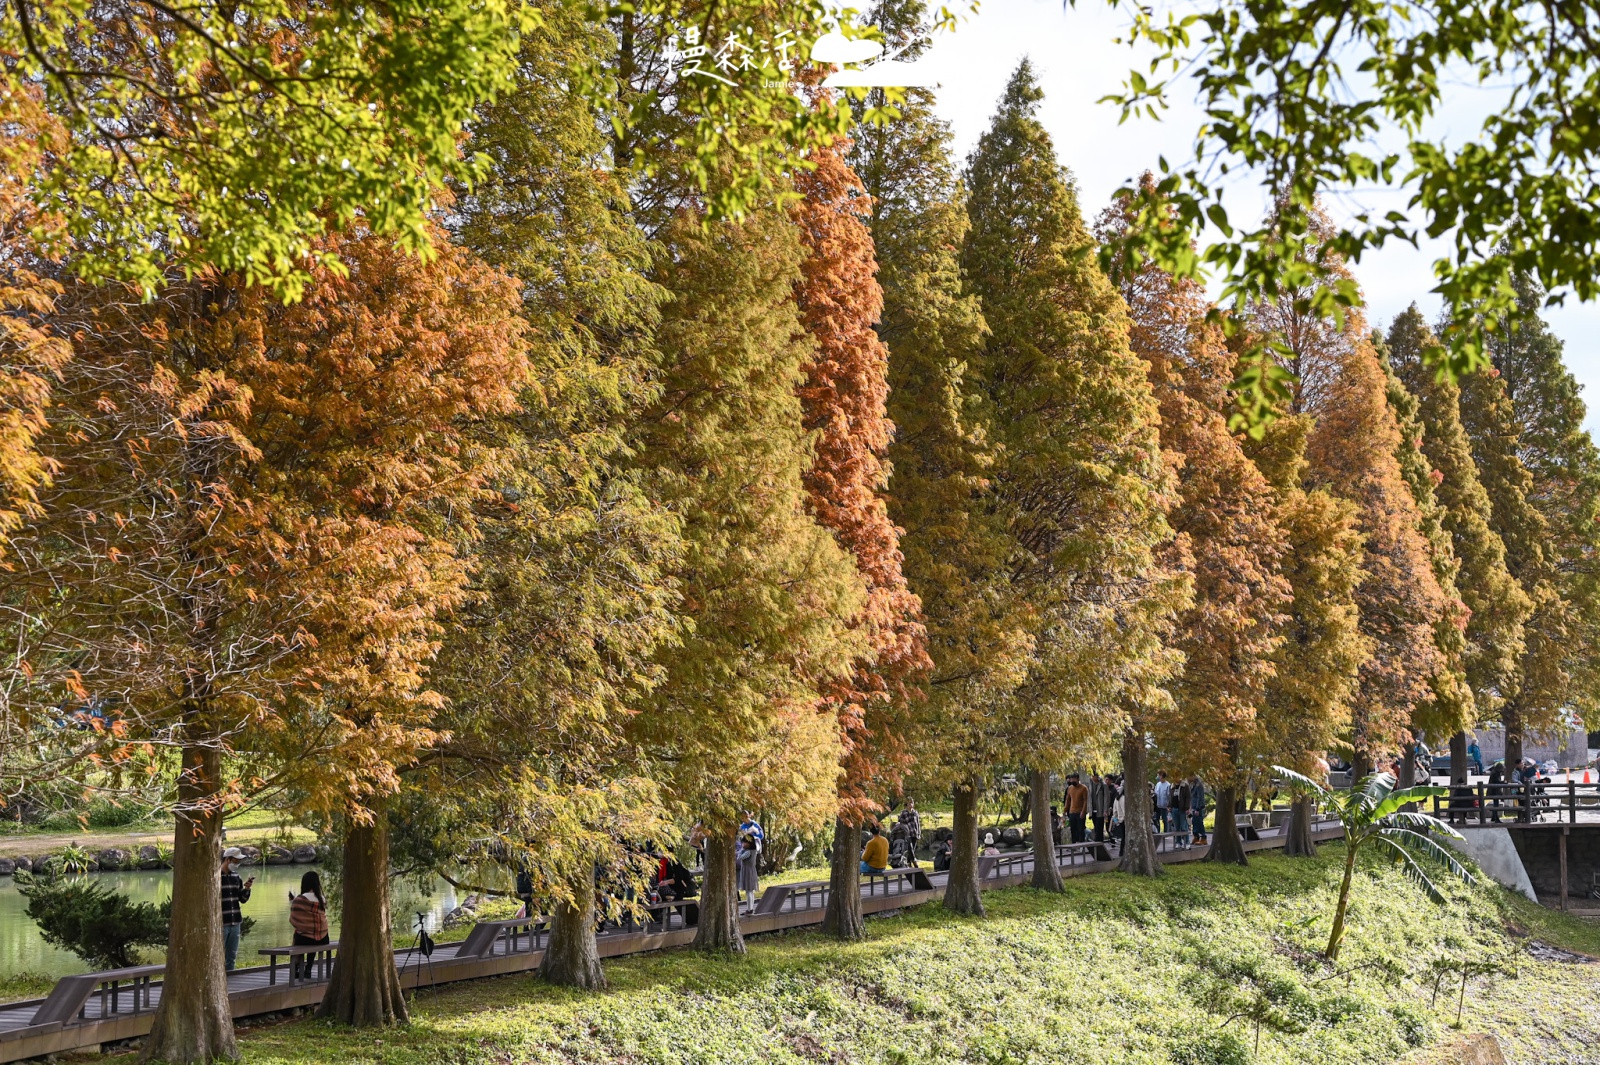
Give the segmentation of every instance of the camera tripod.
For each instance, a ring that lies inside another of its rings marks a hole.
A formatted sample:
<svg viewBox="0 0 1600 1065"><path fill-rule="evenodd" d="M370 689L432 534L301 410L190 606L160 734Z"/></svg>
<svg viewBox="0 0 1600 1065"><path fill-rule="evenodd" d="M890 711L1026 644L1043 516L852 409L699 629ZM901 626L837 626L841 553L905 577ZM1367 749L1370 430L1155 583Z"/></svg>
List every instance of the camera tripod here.
<svg viewBox="0 0 1600 1065"><path fill-rule="evenodd" d="M414 961L419 978L416 990L420 990L421 985L420 976L421 967L425 959L428 970L428 986L436 992L436 983L431 958L436 944L427 931L427 912L417 910L414 927L415 933L407 961L402 967L399 975L403 979L405 968Z"/></svg>

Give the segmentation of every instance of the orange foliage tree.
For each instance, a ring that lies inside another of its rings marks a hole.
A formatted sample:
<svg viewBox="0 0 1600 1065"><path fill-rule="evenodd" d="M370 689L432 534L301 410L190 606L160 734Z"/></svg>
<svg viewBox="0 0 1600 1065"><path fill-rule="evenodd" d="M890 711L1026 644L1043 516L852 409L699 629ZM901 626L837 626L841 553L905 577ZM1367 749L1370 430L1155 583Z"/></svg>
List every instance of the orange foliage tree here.
<svg viewBox="0 0 1600 1065"><path fill-rule="evenodd" d="M1232 818L1240 780L1240 754L1257 730L1256 714L1270 678L1291 589L1279 570L1287 547L1272 488L1228 429L1226 415L1234 361L1220 328L1206 320L1211 307L1201 285L1146 264L1136 271L1123 270L1119 285L1131 312L1131 347L1145 362L1160 411L1161 442L1177 469L1179 499L1167 518L1185 543L1186 563L1194 579L1194 602L1179 614L1171 643L1185 655L1185 666L1171 682L1172 702L1152 704L1147 723L1165 762L1180 773L1200 773L1216 788L1217 822L1211 857L1243 864L1245 858ZM1133 221L1125 204L1115 204L1101 215L1100 239L1114 243ZM1143 819L1129 828L1130 851L1146 838Z"/></svg>
<svg viewBox="0 0 1600 1065"><path fill-rule="evenodd" d="M167 959L168 981L146 1055L190 1062L236 1056L223 976L217 872L224 812L250 795L281 788L349 821L346 925L340 967L375 966L355 992L403 1014L389 949L382 797L396 785L395 769L436 738L428 723L437 701L424 685L442 614L459 602L468 567L455 548L472 531L461 522L493 456L461 447L464 423L509 407L524 371L516 290L502 277L447 246L426 265L383 242L353 237L328 242L350 269L348 278L319 272L303 303L284 308L268 292L214 276L172 285L153 303L119 287L73 289L53 322L75 338L75 357L63 369L55 419L41 443L60 471L41 500L46 513L15 542L30 578L18 590L48 637L40 656L38 693L104 704L127 736L113 758L154 774L162 745L172 747L181 766L174 796L174 919ZM338 971L324 1007L342 1012ZM52 590L73 588L65 604Z"/></svg>
<svg viewBox="0 0 1600 1065"><path fill-rule="evenodd" d="M917 597L909 590L903 570L898 530L889 518L884 492L889 473L884 458L894 429L886 414L889 351L873 329L883 310L873 241L864 219L870 210L868 196L836 146L812 154L814 169L795 178L802 197L792 209L805 254L796 291L802 322L816 349L799 390L805 427L814 433L815 460L804 476L810 510L853 556L866 585L866 598L853 624L866 633L867 648L850 674L833 684L827 695L837 711L843 747L831 874L832 891L825 926L841 938L861 938L858 856L862 824L900 784L910 759L905 708L918 676L931 668Z"/></svg>
<svg viewBox="0 0 1600 1065"><path fill-rule="evenodd" d="M1252 325L1272 340L1284 366L1296 375L1290 413L1308 413L1315 420L1306 447L1307 487L1322 487L1357 504L1357 526L1365 541L1361 579L1356 589L1361 631L1374 651L1362 666L1351 704L1351 744L1359 776L1387 753L1395 753L1411 739L1410 722L1417 706L1431 697L1431 680L1446 668L1435 634L1450 605L1435 575L1418 505L1400 469L1401 433L1387 396L1387 381L1359 307L1346 308L1340 322L1320 311L1315 290L1304 287L1287 289L1276 301L1251 306ZM1337 275L1349 279L1348 270L1334 260ZM1331 222L1319 222L1330 233Z"/></svg>
<svg viewBox="0 0 1600 1065"><path fill-rule="evenodd" d="M14 88L0 103L0 356L6 371L0 375L0 549L24 521L39 514L38 493L49 482L50 462L39 450L37 438L45 428L54 377L72 354L70 343L50 327L48 319L62 288L50 274L60 250L61 219L41 212L30 195L27 179L60 131L32 93ZM92 755L105 737L96 730L72 731L72 740L40 745L33 730L37 722L25 699L13 701L9 693L30 682L33 624L25 615L12 615L14 621L6 633L11 675L0 688L0 807L5 805L6 797Z"/></svg>

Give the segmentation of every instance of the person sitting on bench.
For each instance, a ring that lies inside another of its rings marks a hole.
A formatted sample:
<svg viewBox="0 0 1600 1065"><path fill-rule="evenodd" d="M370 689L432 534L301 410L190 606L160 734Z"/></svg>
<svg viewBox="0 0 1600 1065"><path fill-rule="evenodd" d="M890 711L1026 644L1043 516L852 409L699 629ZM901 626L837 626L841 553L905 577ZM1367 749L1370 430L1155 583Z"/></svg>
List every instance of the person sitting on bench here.
<svg viewBox="0 0 1600 1065"><path fill-rule="evenodd" d="M887 840L882 836L881 829L876 823L870 827L870 836L862 851L860 866L860 872L867 875L887 873L889 848Z"/></svg>

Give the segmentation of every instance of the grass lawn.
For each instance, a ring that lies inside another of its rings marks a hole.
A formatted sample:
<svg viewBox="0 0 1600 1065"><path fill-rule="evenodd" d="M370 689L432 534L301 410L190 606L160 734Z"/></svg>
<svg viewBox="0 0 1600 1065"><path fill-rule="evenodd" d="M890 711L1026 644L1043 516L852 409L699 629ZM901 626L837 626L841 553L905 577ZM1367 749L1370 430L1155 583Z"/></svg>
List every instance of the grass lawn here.
<svg viewBox="0 0 1600 1065"><path fill-rule="evenodd" d="M520 1065L524 1063L740 1063L967 1062L988 1065L1069 1062L1232 1065L1250 1062L1341 1065L1427 1060L1427 1050L1452 1037L1459 977L1447 977L1436 1005L1431 1003L1438 960L1495 961L1503 971L1468 983L1462 1027L1497 1032L1516 1062L1593 1061L1600 1036L1600 965L1536 959L1527 948L1535 941L1600 956L1600 927L1538 908L1495 887L1449 886L1452 906L1438 909L1390 865L1367 863L1356 880L1348 937L1337 970L1321 961L1343 849L1335 843L1313 861L1258 854L1247 869L1186 863L1154 882L1113 874L1071 879L1060 897L1020 888L986 895L987 919L956 918L933 905L870 921L868 942L841 946L809 931L756 938L746 959L714 958L679 950L607 962L612 989L604 994L574 994L525 975L452 986L416 999L414 1024L404 1029L355 1031L308 1019L248 1030L240 1047L250 1065Z"/></svg>
<svg viewBox="0 0 1600 1065"><path fill-rule="evenodd" d="M173 824L169 818L160 817L112 828L41 829L0 824L0 856L26 855L33 857L54 852L74 843L92 850L100 850L116 847L133 850L147 844L172 844ZM264 846L268 844L293 845L316 841L316 835L312 830L296 825L282 823L280 815L274 811L251 808L226 818L229 845Z"/></svg>

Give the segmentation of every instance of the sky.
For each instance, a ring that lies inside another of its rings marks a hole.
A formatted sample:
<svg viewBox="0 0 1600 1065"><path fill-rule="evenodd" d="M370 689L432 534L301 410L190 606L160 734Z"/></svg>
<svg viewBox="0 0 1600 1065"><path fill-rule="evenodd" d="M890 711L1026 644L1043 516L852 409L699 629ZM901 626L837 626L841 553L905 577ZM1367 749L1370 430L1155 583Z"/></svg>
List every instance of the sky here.
<svg viewBox="0 0 1600 1065"><path fill-rule="evenodd" d="M968 17L953 34L940 34L926 62L939 77L938 107L952 127L957 154L964 159L986 128L1010 74L1025 55L1032 60L1046 96L1039 115L1054 141L1060 159L1075 175L1085 216L1091 221L1119 187L1154 165L1162 154L1177 163L1189 159L1200 112L1191 99L1173 98L1174 107L1159 122L1137 118L1119 126L1117 107L1096 101L1119 88L1130 66L1147 70L1148 54L1112 42L1122 32L1122 17L1097 0L1080 0L1076 8L1056 0L984 0L978 14ZM1401 243L1364 258L1354 269L1368 300L1370 322L1384 327L1414 301L1431 321L1439 313L1440 300L1429 291L1433 286L1431 264L1441 251L1425 242L1419 250ZM1600 305L1571 303L1546 311L1546 317L1564 342L1568 366L1584 386L1590 407L1588 429L1600 435ZM1465 83L1452 87L1436 126L1448 137L1468 137L1477 127L1488 95ZM1335 201L1328 205L1335 215L1362 207L1405 208L1404 192L1377 190L1364 194L1363 202ZM1246 182L1230 195L1229 212L1242 219L1263 211L1266 200Z"/></svg>

